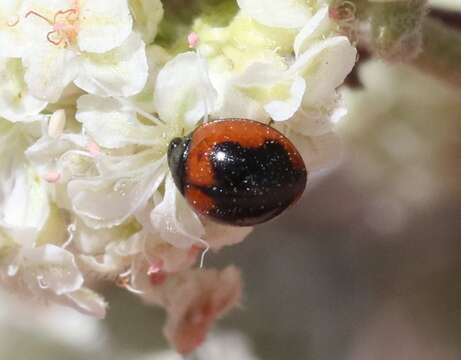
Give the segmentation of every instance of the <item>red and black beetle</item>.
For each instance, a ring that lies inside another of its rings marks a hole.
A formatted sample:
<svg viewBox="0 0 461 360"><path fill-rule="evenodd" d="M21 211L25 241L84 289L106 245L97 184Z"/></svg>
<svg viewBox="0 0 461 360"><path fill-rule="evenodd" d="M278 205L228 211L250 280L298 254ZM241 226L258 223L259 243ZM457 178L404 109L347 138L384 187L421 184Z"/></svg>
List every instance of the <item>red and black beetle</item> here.
<svg viewBox="0 0 461 360"><path fill-rule="evenodd" d="M200 126L185 138L176 138L171 141L168 151L168 163L176 185L196 212L209 217L219 222L240 226L251 226L270 220L282 212L301 196L305 188L307 180L307 171L302 158L292 143L282 134L269 126L256 121L244 119L225 119L206 123Z"/></svg>

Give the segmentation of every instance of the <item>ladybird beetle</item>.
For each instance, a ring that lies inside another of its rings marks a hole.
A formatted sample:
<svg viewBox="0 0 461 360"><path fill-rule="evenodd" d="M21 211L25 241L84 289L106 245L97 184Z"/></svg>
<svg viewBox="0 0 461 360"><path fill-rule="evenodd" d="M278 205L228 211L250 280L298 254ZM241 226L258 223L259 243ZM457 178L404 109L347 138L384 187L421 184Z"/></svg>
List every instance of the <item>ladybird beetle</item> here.
<svg viewBox="0 0 461 360"><path fill-rule="evenodd" d="M171 141L168 151L168 163L176 186L196 212L209 217L218 222L239 226L251 226L270 220L281 213L301 196L306 186L307 172L302 158L292 143L278 131L260 122L244 119L224 119L205 123L183 138L176 138Z"/></svg>

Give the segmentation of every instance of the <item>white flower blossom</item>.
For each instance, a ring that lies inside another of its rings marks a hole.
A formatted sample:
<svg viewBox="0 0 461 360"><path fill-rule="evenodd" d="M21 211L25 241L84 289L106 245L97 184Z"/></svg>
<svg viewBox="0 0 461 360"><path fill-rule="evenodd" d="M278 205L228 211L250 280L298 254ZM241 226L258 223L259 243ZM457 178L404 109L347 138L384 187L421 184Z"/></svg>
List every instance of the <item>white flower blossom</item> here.
<svg viewBox="0 0 461 360"><path fill-rule="evenodd" d="M47 102L40 100L32 95L24 80L24 69L20 60L15 58L0 58L0 116L12 122L23 121L30 121L37 120L33 117L38 114L46 107Z"/></svg>
<svg viewBox="0 0 461 360"><path fill-rule="evenodd" d="M83 303L82 299L72 300L79 292L85 291L82 287L84 279L76 264L74 254L59 246L66 242L67 234L64 221L60 213L55 206L50 202L45 181L36 174L24 156L24 150L30 142L30 136L26 129L19 125L4 126L2 133L2 145L11 155L3 159L0 170L5 178L9 180L2 183L0 221L0 277L5 285L26 294L31 293L40 298L47 298L62 302L66 302L76 306L76 301ZM98 309L100 314L105 310Z"/></svg>
<svg viewBox="0 0 461 360"><path fill-rule="evenodd" d="M325 1L273 0L235 0L240 10L234 14L217 12L215 20L197 13L185 24L169 17L160 0L5 0L0 5L0 176L0 282L7 288L27 296L66 305L99 318L104 318L107 304L101 296L85 285L94 281L109 281L138 295L146 302L164 307L169 314L164 335L181 353L189 353L201 344L213 322L239 302L241 291L240 273L232 266L222 271L191 269L203 263L205 252L240 243L251 231L251 227L233 227L216 223L195 213L176 187L168 166L167 151L171 139L189 134L203 123L217 119L242 117L266 123L281 131L295 144L305 161L309 172L321 171L337 162L340 147L333 125L347 113L337 90L356 62L356 50L330 19Z"/></svg>
<svg viewBox="0 0 461 360"><path fill-rule="evenodd" d="M126 0L109 1L105 0L85 1L58 0L46 2L35 0L25 0L23 6L25 17L21 20L25 37L30 41L22 56L26 69L25 79L33 94L38 98L52 102L56 102L67 85L74 81L76 85L89 92L104 93L109 89L109 95L131 96L141 91L147 78L147 64L144 51L144 44L137 35L132 34L132 20Z"/></svg>
<svg viewBox="0 0 461 360"><path fill-rule="evenodd" d="M291 28L300 28L312 17L313 7L309 5L309 1L289 0L237 0L238 4L244 13L264 25L272 27Z"/></svg>
<svg viewBox="0 0 461 360"><path fill-rule="evenodd" d="M22 0L2 0L0 3L0 57L9 57L18 58L21 56L26 44L21 27L20 18L22 14L21 9Z"/></svg>
<svg viewBox="0 0 461 360"><path fill-rule="evenodd" d="M242 60L229 51L225 52L220 49L221 45L212 38L207 27L203 26L198 28L199 34L203 34L204 39L199 49L210 57L210 77L214 86L218 89L218 106L214 113L218 117L247 117L253 115L261 121L286 121L289 128L305 135L319 135L332 130L332 119L340 113L335 112L338 101L336 90L342 83L355 64L357 53L347 38L335 33L335 26L329 18L328 7L323 6L309 16L302 27L296 30L261 27L250 22L238 15L227 31L238 37L242 27L248 31L247 27L258 33L271 34L282 31L290 31L281 38L273 38L283 47L290 38L295 57L279 55L275 52L267 54L266 43L260 43L249 51L253 53L254 61L247 55L242 56L245 62L240 72L232 71L237 65L230 66L229 62L235 63ZM259 8L258 14L272 19L270 6ZM244 13L247 5L240 4ZM290 8L288 1L282 6ZM262 52L264 60L259 60ZM220 56L223 52L230 55Z"/></svg>
<svg viewBox="0 0 461 360"><path fill-rule="evenodd" d="M149 45L155 39L158 29L159 24L163 17L164 12L163 10L163 6L160 0L129 0L129 4L135 23L135 30L142 34L144 42Z"/></svg>
<svg viewBox="0 0 461 360"><path fill-rule="evenodd" d="M166 161L166 151L170 138L191 130L207 111L213 107L214 91L211 86L206 84L195 54L191 52L179 55L166 64L157 77L155 95L155 107L164 123L145 125L138 121L135 110L113 99L104 99L93 96L85 95L78 100L78 111L76 116L87 132L103 148L122 148L134 144L147 146L147 149L136 154L129 154L121 156L101 156L98 160L98 173L95 177L75 179L69 182L68 190L74 209L88 225L99 228L121 224L145 206L165 178L168 169ZM197 218L196 224L185 225L196 216L185 203L172 181L167 179L164 198L152 211L152 228L161 233L166 241L174 243L178 246L189 246L198 241L204 232ZM196 88L204 88L205 101L197 93ZM184 84L183 78L189 76L189 83ZM178 89L175 96L168 95ZM184 236L191 238L184 243ZM179 235L175 241L174 233ZM173 214L181 209L180 213Z"/></svg>

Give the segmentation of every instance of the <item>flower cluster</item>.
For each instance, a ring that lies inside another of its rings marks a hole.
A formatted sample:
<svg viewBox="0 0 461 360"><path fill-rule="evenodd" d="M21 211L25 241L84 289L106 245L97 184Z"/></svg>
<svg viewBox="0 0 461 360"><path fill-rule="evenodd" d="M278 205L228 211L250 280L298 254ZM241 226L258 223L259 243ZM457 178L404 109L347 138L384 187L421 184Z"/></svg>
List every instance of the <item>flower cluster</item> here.
<svg viewBox="0 0 461 360"><path fill-rule="evenodd" d="M167 165L166 152L170 139L190 132L201 122L219 118L242 117L270 123L289 137L297 146L311 172L323 169L336 160L338 143L333 131L334 123L346 114L336 90L355 63L356 51L329 15L328 4L323 1L249 0L189 1L187 6L176 1L143 0L1 0L0 5L0 145L2 152L0 163L0 280L3 286L37 300L62 303L97 317L104 317L107 303L91 287L95 280L108 280L137 294L147 302L163 306L169 315L165 329L166 336L179 351L187 354L200 344L213 321L239 302L241 287L239 272L232 266L222 271L193 269L205 249L215 250L241 241L252 229L218 225L196 215L177 191Z"/></svg>

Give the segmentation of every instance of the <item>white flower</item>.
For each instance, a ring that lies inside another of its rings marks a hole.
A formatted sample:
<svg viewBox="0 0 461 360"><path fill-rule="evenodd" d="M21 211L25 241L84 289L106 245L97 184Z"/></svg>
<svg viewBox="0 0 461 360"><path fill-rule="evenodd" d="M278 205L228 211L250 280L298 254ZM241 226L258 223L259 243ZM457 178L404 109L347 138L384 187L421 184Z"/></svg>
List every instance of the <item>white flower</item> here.
<svg viewBox="0 0 461 360"><path fill-rule="evenodd" d="M61 295L71 293L80 289L83 283L83 277L76 265L74 257L70 252L54 245L46 245L33 248L23 248L18 257L17 261L18 270L22 276L22 279L28 288L34 291L49 289L57 295Z"/></svg>
<svg viewBox="0 0 461 360"><path fill-rule="evenodd" d="M239 243L249 235L253 229L252 227L235 227L216 223L206 219L203 219L203 223L206 229L206 233L204 239L209 245L213 250L220 250L222 247L227 246L234 245Z"/></svg>
<svg viewBox="0 0 461 360"><path fill-rule="evenodd" d="M83 52L104 53L121 45L131 33L132 27L132 21L127 2L123 0L108 1L104 0L83 1L79 0L24 0L23 6L27 20L33 22L33 28L39 32L34 37L42 42L57 43L62 46L76 46ZM50 35L43 40L41 30L52 31Z"/></svg>
<svg viewBox="0 0 461 360"><path fill-rule="evenodd" d="M158 74L161 68L173 57L161 47L157 45L151 45L146 48L147 59L149 71L149 75L147 81L143 90L134 96L129 98L129 100L133 105L147 113L154 113L155 111L154 98L155 86Z"/></svg>
<svg viewBox="0 0 461 360"><path fill-rule="evenodd" d="M133 258L139 254L143 253L145 246L145 233L139 229L135 222L128 223L117 227L113 227L109 229L102 229L96 230L88 227L77 221L74 243L80 253L79 259L85 269L98 275L96 277L111 278L115 278L133 264Z"/></svg>
<svg viewBox="0 0 461 360"><path fill-rule="evenodd" d="M30 143L29 135L23 129L20 125L10 125L0 120L0 149L4 155L0 165L0 175L3 180L0 186L0 219L10 226L15 227L32 228L38 230L43 226L48 216L49 208L48 197L44 180L37 176L33 170L27 163L24 156L24 151Z"/></svg>
<svg viewBox="0 0 461 360"><path fill-rule="evenodd" d="M99 319L104 319L106 315L107 304L102 296L90 289L83 287L79 289L68 294L67 293L65 298L59 299L63 305L67 305L74 308L82 313L92 316Z"/></svg>
<svg viewBox="0 0 461 360"><path fill-rule="evenodd" d="M157 79L155 93L155 105L161 119L168 123L178 122L183 121L187 127L192 128L205 114L213 112L217 96L216 91L209 81L208 77L207 66L202 59L193 52L188 52L180 54L166 64L160 72Z"/></svg>
<svg viewBox="0 0 461 360"><path fill-rule="evenodd" d="M292 129L307 136L313 136L322 135L332 130L333 125L345 112L341 110L341 105L336 90L343 82L348 73L351 71L355 63L357 54L356 49L352 47L348 39L342 36L337 36L322 41L316 42L300 55L292 67L292 71L297 71L305 76L307 83L307 89L302 101L302 105L291 121L287 121L287 125Z"/></svg>
<svg viewBox="0 0 461 360"><path fill-rule="evenodd" d="M206 80L206 67L199 63L200 60L194 52L177 55L160 72L156 81L155 98L155 105L163 123L147 125L141 124L137 117L136 108L130 108L130 101L124 105L113 99L103 99L92 96L82 96L78 102L78 111L76 116L90 136L103 148L123 148L130 145L145 145L147 149L136 154L129 153L119 156L101 156L98 160L98 175L69 181L68 190L75 212L90 226L99 228L119 225L144 208L162 183L167 173L166 152L170 139L192 130L195 125L214 105L215 91ZM168 177L163 198L152 211L151 218L152 231L159 233L165 241L170 242L177 246L189 247L200 239L204 232L199 220L186 204L176 188L170 177ZM197 89L202 89L204 98Z"/></svg>
<svg viewBox="0 0 461 360"><path fill-rule="evenodd" d="M164 145L165 141L162 137L163 132L161 127L143 124L137 119L136 112L122 106L119 101L112 98L105 98L89 95L84 95L78 99L77 103L78 111L76 115L77 120L81 122L88 134L102 147L112 149L121 148L130 145L136 145L155 146Z"/></svg>
<svg viewBox="0 0 461 360"><path fill-rule="evenodd" d="M10 125L0 122L0 150L9 156L0 163L0 173L3 180L0 189L0 278L5 285L26 295L31 293L39 298L49 299L79 307L85 299L76 295L82 291L83 277L75 262L74 254L59 246L66 242L68 236L65 223L61 214L55 205L50 202L47 187L45 180L36 173L24 155L24 151L29 145L31 141L31 133L27 131L35 124L21 125L22 124ZM90 306L91 301L86 300L86 306Z"/></svg>
<svg viewBox="0 0 461 360"><path fill-rule="evenodd" d="M61 247L67 240L69 235L66 230L66 224L60 211L50 200L45 180L36 173L24 155L24 151L32 140L30 128L35 124L20 125L22 124L10 125L0 122L1 145L6 155L0 163L0 171L3 181L0 188L0 279L4 285L28 296L32 294L37 297L63 303L95 316L102 316L105 311L105 303L96 295L92 295L91 291L82 287L84 279L76 264L74 254Z"/></svg>
<svg viewBox="0 0 461 360"><path fill-rule="evenodd" d="M164 11L163 10L163 6L160 0L129 0L130 7L135 23L135 29L142 34L144 42L148 44L152 43L157 33L159 23L162 19Z"/></svg>
<svg viewBox="0 0 461 360"><path fill-rule="evenodd" d="M210 59L210 79L218 92L218 105L212 115L216 117L245 117L267 122L271 119L277 121L286 121L291 129L306 135L319 135L331 131L331 120L336 120L339 115L336 88L340 86L356 62L356 51L346 37L337 35L335 26L329 18L328 7L311 6L312 14L303 22L304 26L289 30L272 27L262 27L238 15L224 32L221 36L225 38L238 38L239 42L230 51L228 42L222 44L213 37L213 29L199 23L197 31L204 40L200 42L200 51ZM250 5L258 9L258 14L264 14L267 19L278 18L271 15L271 6L281 6L287 9L297 8L293 2L275 2L263 7L256 7L256 2L240 1L244 14ZM273 37L273 43L258 42L239 36L242 31L255 33L255 37ZM248 48L247 52L241 53L240 48ZM309 6L299 3L300 7L306 8ZM295 54L294 60L291 53Z"/></svg>
<svg viewBox="0 0 461 360"><path fill-rule="evenodd" d="M132 29L132 21L126 0L110 1L106 0L82 1L59 0L46 2L35 0L26 0L23 6L26 16L23 20L24 34L29 42L23 55L23 59L26 69L25 79L31 91L35 96L50 102L56 102L67 85L73 81L86 91L110 95L131 96L141 91L147 78L147 63L144 51L144 44L137 35L130 36Z"/></svg>
<svg viewBox="0 0 461 360"><path fill-rule="evenodd" d="M74 242L82 252L79 258L84 268L101 276L113 278L119 276L128 279L127 287L133 291L149 294L156 289L147 273L154 271L151 275L159 279L189 268L195 263L200 252L209 241L211 247L217 249L225 245L241 241L251 229L246 227L234 233L230 227L208 224L205 228L198 217L190 208L183 197L178 191L168 170L165 153L171 138L189 132L215 103L215 91L207 79L206 66L195 53L189 52L178 56L170 61L160 72L155 82L155 106L163 122L156 120L154 124L140 120L144 112L138 109L133 101L85 95L79 98L76 119L81 122L86 134L101 146L102 152L91 160L94 164L89 173L81 173L78 178L68 180L67 191L73 211L84 223L77 222ZM134 222L142 223L142 230L134 233L122 230ZM115 149L119 155L106 155L106 149ZM175 97L163 95L174 91L180 89ZM135 146L141 146L140 151L133 152ZM183 81L186 75L189 79L188 83ZM41 153L35 150L28 155ZM66 152L76 151L63 148ZM197 88L203 91L197 94ZM65 153L59 157L66 158Z"/></svg>
<svg viewBox="0 0 461 360"><path fill-rule="evenodd" d="M131 96L139 93L144 87L147 80L148 72L148 66L145 51L145 46L138 34L132 34L121 46L105 53L101 54L88 54L81 58L81 68L79 74L75 80L76 85L89 93L104 96Z"/></svg>
<svg viewBox="0 0 461 360"><path fill-rule="evenodd" d="M154 228L159 231L163 239L169 243L177 247L189 247L194 243L200 243L200 239L206 233L198 217L187 204L184 198L178 191L171 175L168 175L165 186L165 194L163 200L153 210L151 214L151 222Z"/></svg>
<svg viewBox="0 0 461 360"><path fill-rule="evenodd" d="M191 270L208 250L217 250L242 241L253 228L217 224L194 212L176 186L168 167L167 150L172 139L190 134L203 123L220 118L242 117L270 124L291 139L302 155L310 172L323 170L338 160L339 144L332 127L346 112L337 90L355 63L356 50L331 21L324 1L278 0L237 0L240 10L235 15L219 10L211 17L205 14L184 23L167 12L165 22L160 24L164 14L161 0L4 0L0 5L0 176L0 282L6 287L24 295L66 305L96 317L105 316L106 304L102 297L83 285L89 280L108 280L142 297L144 301L164 307L169 313L165 333L170 343L183 353L190 353L203 341L214 320L238 303L241 291L239 272L232 266L220 272ZM188 40L191 51L185 51Z"/></svg>
<svg viewBox="0 0 461 360"><path fill-rule="evenodd" d="M318 107L324 104L328 104L335 95L336 88L341 85L355 64L357 52L346 37L338 36L317 43L312 46L301 55L292 66L291 71L298 71L305 75L308 85L308 89L304 98L303 102L305 106Z"/></svg>
<svg viewBox="0 0 461 360"><path fill-rule="evenodd" d="M35 115L39 114L46 106L46 102L38 99L32 95L24 81L24 70L20 59L10 58L0 58L0 116L12 122L21 121L31 121L36 120Z"/></svg>
<svg viewBox="0 0 461 360"><path fill-rule="evenodd" d="M82 219L86 224L94 228L109 227L120 225L148 202L150 198L160 185L166 171L164 158L157 159L151 151L146 151L136 155L116 158L107 157L101 160L98 175L72 180L68 183L68 193L71 200L73 209Z"/></svg>
<svg viewBox="0 0 461 360"><path fill-rule="evenodd" d="M275 121L283 121L291 118L298 109L301 104L306 88L306 84L305 80L294 72L288 71L272 64L254 63L247 68L244 74L235 80L234 86L250 98L261 103L268 116Z"/></svg>
<svg viewBox="0 0 461 360"><path fill-rule="evenodd" d="M293 0L236 0L239 6L245 14L253 18L261 24L272 27L291 28L300 28L312 17L313 7L309 5L309 1Z"/></svg>
<svg viewBox="0 0 461 360"><path fill-rule="evenodd" d="M43 241L50 240L60 243L59 237L51 239L45 239L49 232L58 235L52 228L55 224L52 217L57 215L51 213L46 217L47 223L34 226L28 218L24 218L21 224L19 218L12 219L6 215L0 223L0 231L3 235L2 254L3 267L0 275L7 284L23 291L28 291L38 295L43 292L41 296L45 297L48 290L58 296L74 292L80 289L83 283L83 278L75 263L73 254L55 245L50 244L40 245Z"/></svg>
<svg viewBox="0 0 461 360"><path fill-rule="evenodd" d="M26 44L23 35L21 27L22 25L20 21L22 0L2 0L0 3L0 41L1 57L13 57L17 58L21 56Z"/></svg>

